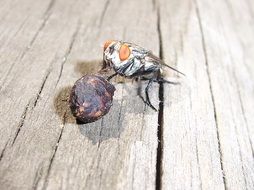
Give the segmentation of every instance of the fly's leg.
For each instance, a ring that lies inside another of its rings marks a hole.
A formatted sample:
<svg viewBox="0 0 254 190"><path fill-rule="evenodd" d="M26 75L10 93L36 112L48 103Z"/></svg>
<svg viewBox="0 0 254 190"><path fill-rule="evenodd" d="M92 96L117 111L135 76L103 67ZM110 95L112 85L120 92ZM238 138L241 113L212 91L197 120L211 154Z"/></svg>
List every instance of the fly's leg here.
<svg viewBox="0 0 254 190"><path fill-rule="evenodd" d="M145 103L154 110L157 111L157 109L151 104L149 96L149 88L150 88L153 81L154 81L153 77L152 79L150 79L145 89L145 93L146 97Z"/></svg>
<svg viewBox="0 0 254 190"><path fill-rule="evenodd" d="M145 97L146 95L145 99L141 94L141 78L139 77L137 78L138 82L138 90L137 94L138 93L137 95L141 98L143 102L154 110L157 111L157 109L151 104L149 96L149 88L151 87L152 83L154 80L155 79L149 79L148 83L145 89Z"/></svg>
<svg viewBox="0 0 254 190"><path fill-rule="evenodd" d="M153 82L162 83L166 83L175 85L180 84L179 82L175 82L166 80L163 78L159 77L154 79L153 78Z"/></svg>
<svg viewBox="0 0 254 190"><path fill-rule="evenodd" d="M106 79L109 81L114 77L118 75L118 73L115 73L113 74Z"/></svg>
<svg viewBox="0 0 254 190"><path fill-rule="evenodd" d="M138 85L137 94L145 103L144 99L141 94L141 81L140 77L136 77L135 79L137 83L138 81Z"/></svg>
<svg viewBox="0 0 254 190"><path fill-rule="evenodd" d="M152 82L162 83L166 83L175 85L179 84L179 82L175 82L166 80L165 79L160 77L155 77L157 78L153 78L149 79L148 85L146 86L145 90L146 100L144 101L143 97L141 97L142 99L145 103L146 104L154 110L157 111L157 109L151 104L149 96L149 90L152 84Z"/></svg>
<svg viewBox="0 0 254 190"><path fill-rule="evenodd" d="M141 83L141 79L142 78L138 77L136 79L138 83L137 95L138 95L145 104L147 104L146 100L144 98L141 93L142 84Z"/></svg>

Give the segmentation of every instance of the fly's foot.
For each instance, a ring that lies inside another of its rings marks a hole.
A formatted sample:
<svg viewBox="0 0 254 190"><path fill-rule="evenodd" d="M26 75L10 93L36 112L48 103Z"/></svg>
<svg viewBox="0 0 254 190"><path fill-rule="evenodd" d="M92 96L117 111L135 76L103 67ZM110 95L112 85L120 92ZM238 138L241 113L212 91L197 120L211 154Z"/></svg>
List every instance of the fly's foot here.
<svg viewBox="0 0 254 190"><path fill-rule="evenodd" d="M144 103L146 105L153 109L154 111L158 111L157 110L151 103L149 99L149 101L146 99L145 101L144 97L139 94L138 96L139 96Z"/></svg>
<svg viewBox="0 0 254 190"><path fill-rule="evenodd" d="M146 106L147 105L155 111L157 112L158 110L150 103L152 102L145 101Z"/></svg>

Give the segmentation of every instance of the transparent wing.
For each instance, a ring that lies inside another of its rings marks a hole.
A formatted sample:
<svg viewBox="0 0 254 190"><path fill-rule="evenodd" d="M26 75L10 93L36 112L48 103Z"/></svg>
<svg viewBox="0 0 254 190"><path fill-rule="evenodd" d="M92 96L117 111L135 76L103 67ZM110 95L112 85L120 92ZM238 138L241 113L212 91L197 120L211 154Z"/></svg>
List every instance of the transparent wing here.
<svg viewBox="0 0 254 190"><path fill-rule="evenodd" d="M185 76L185 74L172 67L168 65L162 60L156 56L154 55L150 52L148 52L148 53L145 57L145 59L146 61L153 62L153 63L158 65L167 67L177 72L178 73L179 73Z"/></svg>
<svg viewBox="0 0 254 190"><path fill-rule="evenodd" d="M164 66L173 70L176 72L181 74L185 76L185 74L172 67L168 65L162 60L158 57L154 55L151 51L144 48L135 44L127 42L123 42L129 45L132 49L132 52L133 56L139 59L144 59L145 61L143 62L151 62L159 67Z"/></svg>
<svg viewBox="0 0 254 190"><path fill-rule="evenodd" d="M144 48L133 43L127 42L122 42L124 43L128 45L128 46L132 48L132 52L133 51L137 53L145 55L146 54L150 52L151 52L151 51Z"/></svg>

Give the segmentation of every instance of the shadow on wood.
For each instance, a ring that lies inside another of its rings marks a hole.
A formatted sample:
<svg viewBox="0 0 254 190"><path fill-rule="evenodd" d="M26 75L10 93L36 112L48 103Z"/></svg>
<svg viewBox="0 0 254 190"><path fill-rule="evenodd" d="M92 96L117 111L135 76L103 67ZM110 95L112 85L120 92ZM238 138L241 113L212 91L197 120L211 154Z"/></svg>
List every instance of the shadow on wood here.
<svg viewBox="0 0 254 190"><path fill-rule="evenodd" d="M77 64L75 66L75 71L76 73L80 73L82 76L88 74L95 74L100 73L98 72L102 69L103 63L103 61L101 60L92 60L90 61L81 61L77 62Z"/></svg>
<svg viewBox="0 0 254 190"><path fill-rule="evenodd" d="M54 107L56 111L57 114L62 121L63 124L68 123L76 123L76 119L72 116L71 111L69 107L69 97L70 91L72 87L71 86L67 86L67 87L62 88L58 93L54 99Z"/></svg>
<svg viewBox="0 0 254 190"><path fill-rule="evenodd" d="M118 102L119 101L114 101L111 109L109 113L102 118L95 122L94 123L86 124L79 125L79 127L81 134L85 136L90 140L91 140L93 144L100 143L103 141L113 138L120 138L120 134L124 131L123 119L119 114L118 110L119 110L121 106Z"/></svg>

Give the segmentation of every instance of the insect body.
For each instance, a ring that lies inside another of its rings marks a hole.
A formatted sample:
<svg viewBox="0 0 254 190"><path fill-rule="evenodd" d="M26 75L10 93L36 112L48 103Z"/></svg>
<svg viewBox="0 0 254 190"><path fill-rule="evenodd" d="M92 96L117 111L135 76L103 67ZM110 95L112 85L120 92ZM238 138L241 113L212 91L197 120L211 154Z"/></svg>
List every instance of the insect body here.
<svg viewBox="0 0 254 190"><path fill-rule="evenodd" d="M152 52L132 43L113 40L107 40L104 45L104 51L103 56L105 67L113 68L115 72L109 79L119 74L119 75L130 78L137 77L144 77L149 78L148 84L145 90L146 94L146 98L145 103L151 107L152 109L156 110L154 106L150 102L148 91L150 87L152 82L161 82L172 83L174 82L167 81L161 77L162 68L167 67L179 73L185 75L177 70L167 65L159 58L152 54Z"/></svg>

